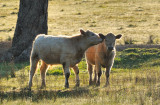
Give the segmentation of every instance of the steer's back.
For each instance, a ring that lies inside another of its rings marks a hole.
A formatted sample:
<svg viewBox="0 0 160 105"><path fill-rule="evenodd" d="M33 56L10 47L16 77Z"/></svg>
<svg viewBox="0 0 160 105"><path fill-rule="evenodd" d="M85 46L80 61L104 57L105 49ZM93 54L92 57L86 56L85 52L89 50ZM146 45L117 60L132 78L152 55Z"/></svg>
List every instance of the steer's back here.
<svg viewBox="0 0 160 105"><path fill-rule="evenodd" d="M50 64L59 64L62 56L65 56L65 54L68 54L69 57L68 51L69 53L70 51L71 53L70 48L72 48L72 44L70 43L66 37L57 37L50 35L38 35L35 40L33 46L32 51L33 49L33 52L37 53L40 59L41 59L47 63Z"/></svg>

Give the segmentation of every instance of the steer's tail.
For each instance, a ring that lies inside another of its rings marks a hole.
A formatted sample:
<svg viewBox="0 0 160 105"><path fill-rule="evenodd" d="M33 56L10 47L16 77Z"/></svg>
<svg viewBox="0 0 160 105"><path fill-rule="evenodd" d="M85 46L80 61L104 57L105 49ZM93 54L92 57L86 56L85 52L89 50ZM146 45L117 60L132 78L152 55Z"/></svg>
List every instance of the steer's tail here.
<svg viewBox="0 0 160 105"><path fill-rule="evenodd" d="M34 75L37 68L37 66L39 59L38 55L34 50L34 48L32 48L30 59L30 69L29 82L29 88L31 88L32 84L32 79Z"/></svg>

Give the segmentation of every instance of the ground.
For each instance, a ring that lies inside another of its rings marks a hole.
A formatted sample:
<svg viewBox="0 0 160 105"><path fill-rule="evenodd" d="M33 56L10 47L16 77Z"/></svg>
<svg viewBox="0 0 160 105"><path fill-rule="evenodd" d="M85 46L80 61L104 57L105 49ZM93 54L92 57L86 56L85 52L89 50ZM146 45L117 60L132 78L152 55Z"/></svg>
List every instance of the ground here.
<svg viewBox="0 0 160 105"><path fill-rule="evenodd" d="M109 105L111 104L115 105L120 104L134 105L141 104L141 105L150 104L158 105L160 101L160 71L160 49L154 48L147 49L145 48L131 48L118 52L116 57L115 62L110 75L110 85L107 87L105 87L105 70L103 69L101 80L101 85L98 87L94 85L89 87L89 78L85 59L83 58L79 65L80 73L80 87L75 87L75 76L73 71L71 69L71 75L69 79L70 88L66 89L64 87L64 77L63 73L62 66L56 66L50 67L47 73L46 81L47 87L43 89L39 88L41 87L40 73L39 68L34 77L32 91L28 90L29 71L29 67L30 67L28 62L20 64L8 63L10 64L4 63L0 64L1 69L0 70L0 94L1 104L7 105L18 104L26 105L31 104L53 104L60 105L58 104L73 105L77 104L80 105L91 105L89 104L97 105L101 105L105 104ZM13 72L16 77L13 77Z"/></svg>
<svg viewBox="0 0 160 105"><path fill-rule="evenodd" d="M80 73L80 88L75 88L75 76L73 71L71 69L71 75L69 79L70 86L69 90L64 88L64 78L62 66L56 66L50 67L47 73L46 81L47 87L44 89L40 89L41 83L39 69L37 71L33 81L33 87L31 91L27 89L28 85L30 67L28 62L16 64L12 63L0 63L0 104L5 105L20 105L37 104L46 105L53 104L58 105L62 104L69 105L108 105L126 105L140 105L158 105L160 101L160 52L158 43L160 42L159 28L160 22L160 0L49 0L48 17L48 34L57 35L69 35L78 34L80 28L92 30L97 33L101 33L105 34L112 32L115 34L122 34L123 38L117 42L117 49L118 51L115 60L115 62L110 75L110 84L108 87L104 87L105 81L105 73L104 68L101 80L101 84L99 87L95 86L89 86L88 83L89 78L85 59L83 58L79 65ZM19 0L0 0L0 57L11 45L11 41L14 34L19 6ZM146 43L153 41L152 46ZM124 45L129 42L132 42L132 45ZM151 36L155 37L152 39Z"/></svg>

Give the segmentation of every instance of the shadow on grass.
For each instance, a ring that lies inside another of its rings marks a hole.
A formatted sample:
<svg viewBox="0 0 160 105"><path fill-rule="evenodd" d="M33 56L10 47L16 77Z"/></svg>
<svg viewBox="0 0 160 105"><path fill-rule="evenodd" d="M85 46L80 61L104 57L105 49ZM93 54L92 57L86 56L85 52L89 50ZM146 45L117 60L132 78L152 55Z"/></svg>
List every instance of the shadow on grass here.
<svg viewBox="0 0 160 105"><path fill-rule="evenodd" d="M24 99L28 100L31 100L32 102L36 102L40 101L44 99L53 100L55 102L57 98L70 97L80 97L87 94L87 95L89 94L90 96L90 92L88 87L85 87L81 88L75 88L71 90L65 90L67 89L63 90L41 90L31 91L26 89L22 89L18 91L14 91L6 92L0 91L0 103L3 103L4 100L10 101L19 99L26 100Z"/></svg>

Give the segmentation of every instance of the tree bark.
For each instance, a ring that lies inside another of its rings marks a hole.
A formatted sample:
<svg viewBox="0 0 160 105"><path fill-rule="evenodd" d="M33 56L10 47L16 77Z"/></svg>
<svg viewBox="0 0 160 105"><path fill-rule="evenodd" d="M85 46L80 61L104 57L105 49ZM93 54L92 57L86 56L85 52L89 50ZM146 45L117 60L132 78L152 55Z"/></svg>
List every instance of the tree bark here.
<svg viewBox="0 0 160 105"><path fill-rule="evenodd" d="M29 61L30 52L31 52L32 43L35 37L39 34L47 34L48 30L47 22L48 16L48 0L20 0L20 5L17 22L15 31L12 43L12 47L5 53L1 59L3 61L9 61L9 62L13 60L16 62L27 61Z"/></svg>

